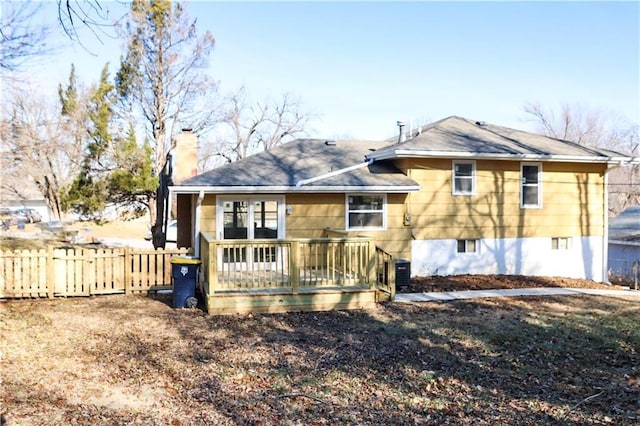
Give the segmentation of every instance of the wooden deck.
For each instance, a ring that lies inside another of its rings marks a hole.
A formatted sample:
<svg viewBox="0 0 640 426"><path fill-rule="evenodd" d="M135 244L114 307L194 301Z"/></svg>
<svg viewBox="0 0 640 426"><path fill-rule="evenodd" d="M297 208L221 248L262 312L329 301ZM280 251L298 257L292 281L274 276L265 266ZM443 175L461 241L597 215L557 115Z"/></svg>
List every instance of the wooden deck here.
<svg viewBox="0 0 640 426"><path fill-rule="evenodd" d="M378 291L367 286L354 287L308 288L295 293L289 288L281 288L254 290L241 290L221 291L207 297L207 309L210 314L217 315L240 313L271 313L301 311L318 311L373 308L378 303L377 295Z"/></svg>
<svg viewBox="0 0 640 426"><path fill-rule="evenodd" d="M385 273L391 269L383 264L392 260L375 248L371 238L336 238L281 240L248 240L216 241L204 232L200 237L200 255L202 262L200 273L200 287L209 313L215 315L256 312L321 311L339 309L358 309L375 307L378 302L393 299L393 287Z"/></svg>

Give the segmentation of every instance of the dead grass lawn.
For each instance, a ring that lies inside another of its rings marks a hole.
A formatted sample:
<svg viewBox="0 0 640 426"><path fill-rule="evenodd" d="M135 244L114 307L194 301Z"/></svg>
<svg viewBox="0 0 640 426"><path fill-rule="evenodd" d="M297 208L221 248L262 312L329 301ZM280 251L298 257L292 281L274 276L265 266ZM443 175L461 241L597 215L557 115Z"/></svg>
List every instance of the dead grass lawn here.
<svg viewBox="0 0 640 426"><path fill-rule="evenodd" d="M2 345L0 357L2 418L8 424L157 424L168 425L233 424L451 424L461 425L636 424L640 419L640 305L637 300L586 296L478 300L416 305L387 304L375 310L211 317L198 310L173 310L167 300L140 297L110 296L93 298L11 302L0 305L0 328Z"/></svg>

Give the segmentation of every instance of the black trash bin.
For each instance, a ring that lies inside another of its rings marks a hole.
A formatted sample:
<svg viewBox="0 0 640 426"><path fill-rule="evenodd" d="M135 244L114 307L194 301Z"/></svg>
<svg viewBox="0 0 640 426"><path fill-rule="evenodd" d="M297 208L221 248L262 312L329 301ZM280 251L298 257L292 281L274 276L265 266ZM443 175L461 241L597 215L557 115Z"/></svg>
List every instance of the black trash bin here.
<svg viewBox="0 0 640 426"><path fill-rule="evenodd" d="M410 261L402 259L397 259L395 263L395 280L396 290L404 289L410 287L411 268Z"/></svg>
<svg viewBox="0 0 640 426"><path fill-rule="evenodd" d="M171 258L173 285L173 308L183 308L187 307L191 308L197 306L197 301L195 294L199 266L201 262L198 258L187 256L176 256Z"/></svg>

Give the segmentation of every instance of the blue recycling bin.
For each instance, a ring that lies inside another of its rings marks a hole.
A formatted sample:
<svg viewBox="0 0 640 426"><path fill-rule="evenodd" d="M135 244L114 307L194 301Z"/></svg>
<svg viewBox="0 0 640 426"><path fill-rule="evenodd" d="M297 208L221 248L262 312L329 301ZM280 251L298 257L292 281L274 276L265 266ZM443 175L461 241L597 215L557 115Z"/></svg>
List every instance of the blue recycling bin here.
<svg viewBox="0 0 640 426"><path fill-rule="evenodd" d="M197 301L195 294L198 272L201 261L197 258L189 256L176 256L171 258L173 286L173 308L197 307Z"/></svg>

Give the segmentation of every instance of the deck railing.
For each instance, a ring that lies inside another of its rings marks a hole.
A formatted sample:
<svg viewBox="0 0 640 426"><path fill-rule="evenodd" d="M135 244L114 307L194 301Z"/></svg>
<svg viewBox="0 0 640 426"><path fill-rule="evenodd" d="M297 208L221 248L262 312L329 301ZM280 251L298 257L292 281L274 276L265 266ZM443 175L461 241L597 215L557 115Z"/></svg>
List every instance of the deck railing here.
<svg viewBox="0 0 640 426"><path fill-rule="evenodd" d="M202 232L200 239L200 256L203 263L201 269L201 284L205 293L211 295L219 291L240 291L281 290L295 293L312 289L338 287L373 286L376 281L376 262L375 247L371 238L331 238L276 240L272 239L250 240L214 240L209 234Z"/></svg>
<svg viewBox="0 0 640 426"><path fill-rule="evenodd" d="M377 288L387 293L392 300L395 296L395 261L392 255L379 247L376 247L376 268Z"/></svg>

